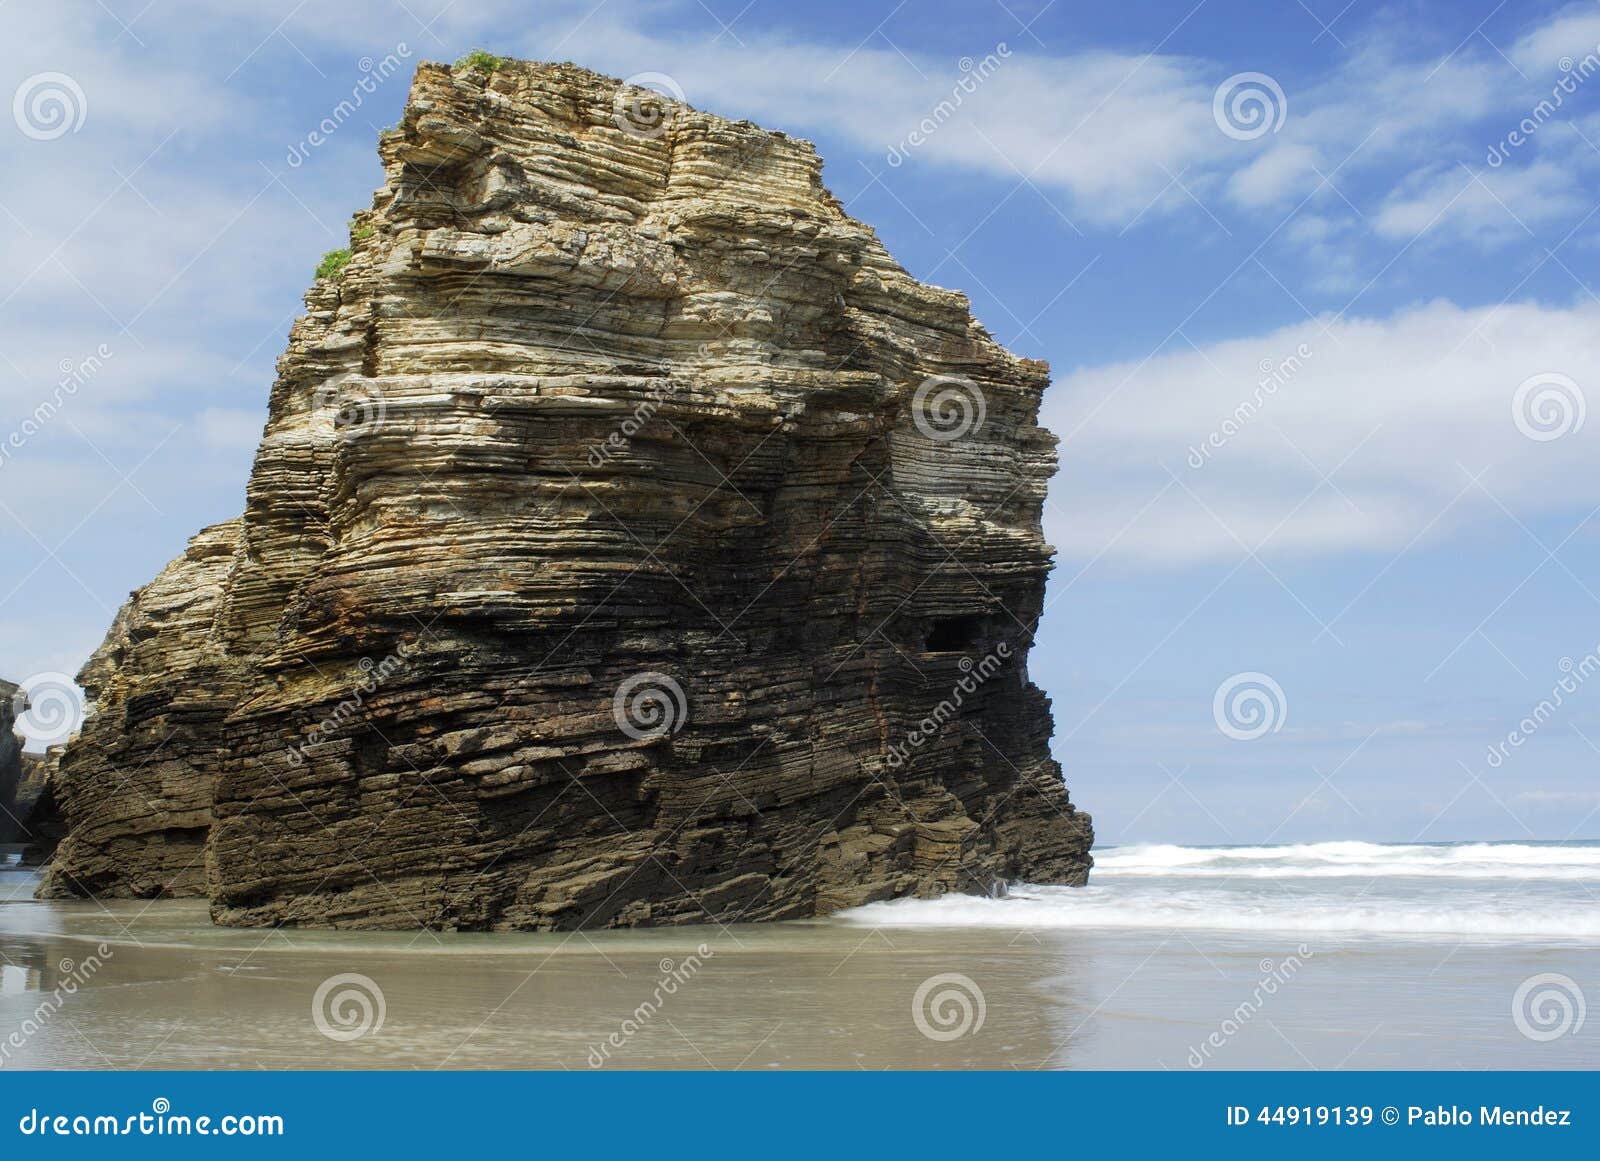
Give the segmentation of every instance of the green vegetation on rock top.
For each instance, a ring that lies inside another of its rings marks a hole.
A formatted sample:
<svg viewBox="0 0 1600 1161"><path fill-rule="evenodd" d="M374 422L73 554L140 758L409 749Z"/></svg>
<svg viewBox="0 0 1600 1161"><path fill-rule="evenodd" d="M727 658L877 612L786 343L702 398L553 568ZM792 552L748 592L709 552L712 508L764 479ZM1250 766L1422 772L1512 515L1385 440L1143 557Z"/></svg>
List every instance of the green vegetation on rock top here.
<svg viewBox="0 0 1600 1161"><path fill-rule="evenodd" d="M507 62L506 58L500 57L481 49L474 49L456 62L456 68L477 68L492 73L504 66Z"/></svg>
<svg viewBox="0 0 1600 1161"><path fill-rule="evenodd" d="M318 280L330 278L339 279L352 258L352 251L348 248L338 248L327 252L321 260L316 269L316 276Z"/></svg>

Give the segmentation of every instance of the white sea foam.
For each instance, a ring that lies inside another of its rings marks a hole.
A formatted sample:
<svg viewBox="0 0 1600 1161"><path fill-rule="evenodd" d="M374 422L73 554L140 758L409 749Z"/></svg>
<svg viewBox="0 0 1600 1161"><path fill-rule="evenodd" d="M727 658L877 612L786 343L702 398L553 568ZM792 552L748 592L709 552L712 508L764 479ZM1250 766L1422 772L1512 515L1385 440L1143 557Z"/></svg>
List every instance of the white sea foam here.
<svg viewBox="0 0 1600 1161"><path fill-rule="evenodd" d="M997 927L1019 929L1072 929L1079 928L1324 933L1355 935L1600 941L1600 888L1583 881L1600 879L1600 846L1544 846L1531 844L1391 845L1345 842L1259 847L1209 848L1138 846L1099 851L1089 887L1019 886L1002 898L961 896L877 903L842 914L847 923L899 927Z"/></svg>
<svg viewBox="0 0 1600 1161"><path fill-rule="evenodd" d="M1445 877L1479 879L1600 879L1600 846L1499 843L1438 844L1384 844L1348 841L1275 846L1191 847L1168 845L1136 845L1096 852L1095 879L1129 876L1221 876L1262 878L1391 877Z"/></svg>

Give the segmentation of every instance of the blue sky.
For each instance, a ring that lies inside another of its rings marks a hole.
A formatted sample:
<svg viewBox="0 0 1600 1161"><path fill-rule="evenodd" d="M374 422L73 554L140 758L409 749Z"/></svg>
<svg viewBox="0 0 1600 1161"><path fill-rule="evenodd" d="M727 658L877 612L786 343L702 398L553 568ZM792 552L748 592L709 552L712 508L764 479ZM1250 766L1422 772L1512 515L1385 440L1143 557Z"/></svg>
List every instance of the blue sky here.
<svg viewBox="0 0 1600 1161"><path fill-rule="evenodd" d="M0 8L0 95L14 93L12 121L0 120L0 399L0 676L77 670L130 590L148 581L196 529L238 513L276 359L315 264L380 182L374 136L397 119L415 60L453 59L474 46L532 59L566 59L619 76L662 73L693 105L813 139L831 187L915 276L970 293L977 316L1010 348L1054 366L1044 419L1064 439L1046 527L1060 557L1031 669L1056 705L1056 749L1077 802L1096 814L1103 842L1600 837L1600 692L1576 677L1600 644L1600 476L1584 393L1600 389L1600 302L1593 285L1600 209L1600 5L1512 2L1072 4L1035 2L780 4L765 0L509 4L435 0L230 4L205 0L97 0ZM1243 740L1218 727L1216 691L1244 672L1271 677L1273 731ZM405 64L297 165L290 153L387 56ZM1229 121L1231 77L1269 77L1267 125ZM1564 659L1576 666L1556 711L1495 766L1486 757L1565 677ZM85 360L94 365L40 430L6 439ZM71 109L65 127L32 99L53 87ZM940 112L965 74L984 77Z"/></svg>

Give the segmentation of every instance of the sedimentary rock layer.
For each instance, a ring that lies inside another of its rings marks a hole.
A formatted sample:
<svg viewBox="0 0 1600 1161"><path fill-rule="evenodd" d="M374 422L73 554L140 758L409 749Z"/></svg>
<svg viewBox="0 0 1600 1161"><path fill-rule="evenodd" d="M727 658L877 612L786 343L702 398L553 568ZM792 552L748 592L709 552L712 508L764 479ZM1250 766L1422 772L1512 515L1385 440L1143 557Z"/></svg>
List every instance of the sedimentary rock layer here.
<svg viewBox="0 0 1600 1161"><path fill-rule="evenodd" d="M46 895L198 895L206 892L205 844L211 823L216 775L227 743L223 723L244 688L236 676L241 664L226 654L216 632L217 604L237 551L240 523L237 519L203 530L156 579L134 594L119 612L107 637L76 679L94 708L51 772L46 808L64 817L68 828L41 888Z"/></svg>
<svg viewBox="0 0 1600 1161"><path fill-rule="evenodd" d="M13 840L24 844L20 862L26 866L40 866L50 860L65 833L65 822L55 801L54 784L55 774L64 746L51 746L44 755L24 753L22 757L22 778L16 798L15 816L20 826Z"/></svg>
<svg viewBox="0 0 1600 1161"><path fill-rule="evenodd" d="M972 319L965 296L915 282L825 189L809 143L702 113L571 66L504 63L498 68L421 65L401 124L380 139L386 182L352 226L353 258L310 290L278 372L242 518L206 531L125 609L83 676L96 710L61 762L56 791L69 828L46 887L54 893L207 894L221 923L532 929L808 916L888 896L990 888L1007 879L1081 883L1089 867L1090 822L1070 804L1049 750L1049 705L1025 672L1050 562L1039 520L1056 441L1035 422L1047 367L1008 354Z"/></svg>
<svg viewBox="0 0 1600 1161"><path fill-rule="evenodd" d="M19 686L0 679L0 842L14 842L21 829L21 818L17 801L23 774L22 740L15 732L16 717L19 709Z"/></svg>

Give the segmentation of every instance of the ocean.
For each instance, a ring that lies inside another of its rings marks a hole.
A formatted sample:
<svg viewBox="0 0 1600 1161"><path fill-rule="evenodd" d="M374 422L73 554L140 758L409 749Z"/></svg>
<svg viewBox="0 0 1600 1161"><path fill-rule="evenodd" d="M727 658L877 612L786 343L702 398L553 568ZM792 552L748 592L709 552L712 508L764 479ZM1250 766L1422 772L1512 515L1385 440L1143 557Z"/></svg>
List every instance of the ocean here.
<svg viewBox="0 0 1600 1161"><path fill-rule="evenodd" d="M1296 933L1319 937L1438 937L1445 940L1600 941L1600 843L1516 843L1378 844L1363 841L1269 846L1187 847L1167 845L1131 845L1097 852L1091 887L1082 890L1023 886L1000 901L962 897L874 905L851 914L853 921L944 926L1000 925L1025 929L1079 928L1225 932Z"/></svg>
<svg viewBox="0 0 1600 1161"><path fill-rule="evenodd" d="M1100 850L1089 888L1019 885L998 899L961 896L873 904L822 921L553 934L383 933L213 928L202 901L34 902L35 876L12 865L0 871L0 1068L761 1068L1085 1069L1600 1068L1600 1019L1588 1020L1588 999L1600 996L1600 843L1387 844L1332 842L1267 846L1131 845Z"/></svg>

